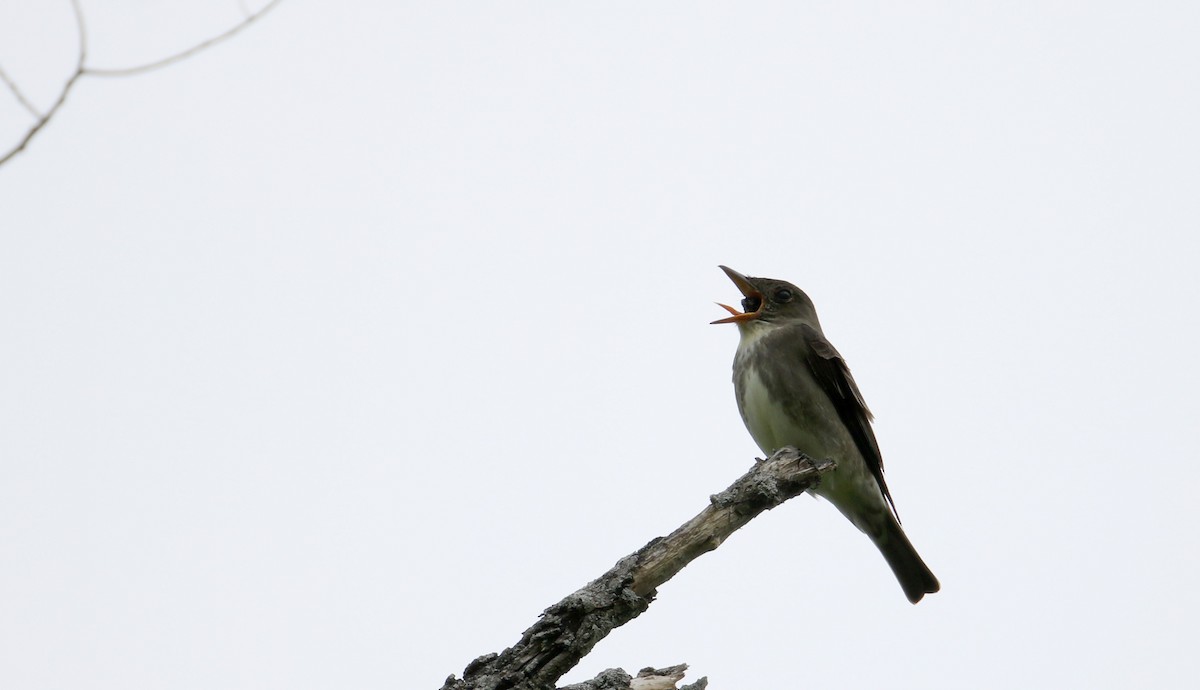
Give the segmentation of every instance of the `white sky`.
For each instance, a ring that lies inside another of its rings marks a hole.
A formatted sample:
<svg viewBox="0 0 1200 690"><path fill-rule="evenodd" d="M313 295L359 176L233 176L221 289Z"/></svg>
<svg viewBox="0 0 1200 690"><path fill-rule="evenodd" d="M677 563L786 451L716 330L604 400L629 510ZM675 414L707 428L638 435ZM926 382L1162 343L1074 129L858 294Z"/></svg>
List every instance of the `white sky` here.
<svg viewBox="0 0 1200 690"><path fill-rule="evenodd" d="M810 294L874 411L892 490L907 530L944 589L911 607L878 552L827 504L803 498L762 517L666 585L646 615L612 634L565 681L583 680L606 668L688 663L715 688L1192 688L1200 611L1195 413L1200 339L1200 6L1193 3L324 3L290 0L242 36L186 63L138 78L82 81L55 121L0 173L0 680L2 688L434 688L476 656L512 644L541 611L653 537L672 530L746 469L757 451L737 416L729 374L737 331L707 324L737 292L715 265L794 281ZM220 30L241 16L233 0L165 8L86 1L94 66L120 66L156 58ZM66 2L0 5L0 63L43 107L71 68L74 37ZM28 121L12 100L0 102L0 135L13 142Z"/></svg>

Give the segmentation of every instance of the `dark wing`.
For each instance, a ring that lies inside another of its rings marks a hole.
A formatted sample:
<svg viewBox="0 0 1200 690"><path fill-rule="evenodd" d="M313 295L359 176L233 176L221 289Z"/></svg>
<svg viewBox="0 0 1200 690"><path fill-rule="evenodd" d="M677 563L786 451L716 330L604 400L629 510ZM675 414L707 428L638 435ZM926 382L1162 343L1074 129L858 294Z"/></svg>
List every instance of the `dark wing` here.
<svg viewBox="0 0 1200 690"><path fill-rule="evenodd" d="M799 329L812 356L806 358L806 363L817 381L834 405L840 418L847 428L885 498L895 514L895 506L883 476L883 464L880 451L870 423L872 416L849 370L840 354L818 329L802 324Z"/></svg>

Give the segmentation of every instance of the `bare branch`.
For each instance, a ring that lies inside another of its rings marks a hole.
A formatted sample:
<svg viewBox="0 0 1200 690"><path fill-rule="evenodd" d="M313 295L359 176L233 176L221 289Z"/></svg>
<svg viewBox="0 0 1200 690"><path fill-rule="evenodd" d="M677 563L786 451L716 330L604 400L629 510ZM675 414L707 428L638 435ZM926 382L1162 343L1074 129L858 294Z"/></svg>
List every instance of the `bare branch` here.
<svg viewBox="0 0 1200 690"><path fill-rule="evenodd" d="M78 0L71 0L72 7L77 24L78 44L78 58L76 72L83 73L87 55L87 36L84 17L81 7Z"/></svg>
<svg viewBox="0 0 1200 690"><path fill-rule="evenodd" d="M122 68L97 68L89 67L84 70L86 74L103 77L114 77L135 75L159 69L192 56L235 35L243 30L276 7L283 0L271 0L258 11L247 15L244 20L223 33L203 41L185 50L167 57L146 64Z"/></svg>
<svg viewBox="0 0 1200 690"><path fill-rule="evenodd" d="M24 150L29 143L51 119L62 105L78 80L84 76L112 77L129 76L155 70L185 59L235 35L276 7L283 0L272 0L255 13L248 13L243 21L219 35L204 41L181 52L150 63L126 68L94 68L86 66L87 54L87 36L83 12L79 0L70 0L77 24L78 34L78 58L75 70L64 84L54 102L43 114L27 99L14 82L1 70L0 78L23 106L35 117L35 121L16 145L0 156L0 167Z"/></svg>
<svg viewBox="0 0 1200 690"><path fill-rule="evenodd" d="M707 678L701 678L697 682L676 689L676 685L684 676L688 665L681 664L660 669L648 668L640 670L635 678L620 669L609 669L600 673L593 679L561 688L560 690L704 690L707 686Z"/></svg>
<svg viewBox="0 0 1200 690"><path fill-rule="evenodd" d="M84 66L87 54L87 41L86 28L79 0L70 0L76 20L78 37L78 56L75 70L64 84L55 101L45 113L39 116L35 123L27 130L24 136L15 146L0 157L0 166L24 150L33 137L45 126L63 104L75 84L84 74Z"/></svg>
<svg viewBox="0 0 1200 690"><path fill-rule="evenodd" d="M3 81L19 103L36 119L40 119L42 115L30 101L29 102L17 85L7 74L1 67L0 69L0 81Z"/></svg>
<svg viewBox="0 0 1200 690"><path fill-rule="evenodd" d="M835 468L832 460L815 461L788 446L756 465L724 491L710 497L710 503L701 512L666 537L657 538L619 562L599 578L545 610L538 622L524 632L519 642L500 653L481 656L466 667L461 680L450 675L441 690L547 690L614 629L626 623L646 610L656 595L656 589L698 557L714 549L753 518L817 485L820 475ZM598 687L615 688L613 677Z"/></svg>

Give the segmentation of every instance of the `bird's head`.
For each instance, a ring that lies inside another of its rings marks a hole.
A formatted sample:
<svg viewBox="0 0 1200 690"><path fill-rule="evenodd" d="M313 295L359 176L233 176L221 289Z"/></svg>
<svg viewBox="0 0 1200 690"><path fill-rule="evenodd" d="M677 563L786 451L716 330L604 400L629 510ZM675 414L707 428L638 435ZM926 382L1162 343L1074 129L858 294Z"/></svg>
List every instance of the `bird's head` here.
<svg viewBox="0 0 1200 690"><path fill-rule="evenodd" d="M782 325L792 323L807 323L811 325L818 325L815 308L810 298L801 290L789 282L767 278L749 277L725 266L720 267L744 295L741 301L742 311L721 303L717 303L732 315L712 322L713 324L736 323L741 328L748 328L756 324L769 325Z"/></svg>

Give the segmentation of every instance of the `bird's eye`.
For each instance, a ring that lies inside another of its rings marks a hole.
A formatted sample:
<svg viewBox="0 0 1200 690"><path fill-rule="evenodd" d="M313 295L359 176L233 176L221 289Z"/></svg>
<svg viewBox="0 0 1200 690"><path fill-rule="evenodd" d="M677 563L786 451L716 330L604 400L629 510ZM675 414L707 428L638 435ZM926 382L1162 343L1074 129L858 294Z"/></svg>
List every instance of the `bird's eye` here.
<svg viewBox="0 0 1200 690"><path fill-rule="evenodd" d="M785 288L783 288L776 291L774 297L776 302L785 303L791 301L793 298L793 292Z"/></svg>

